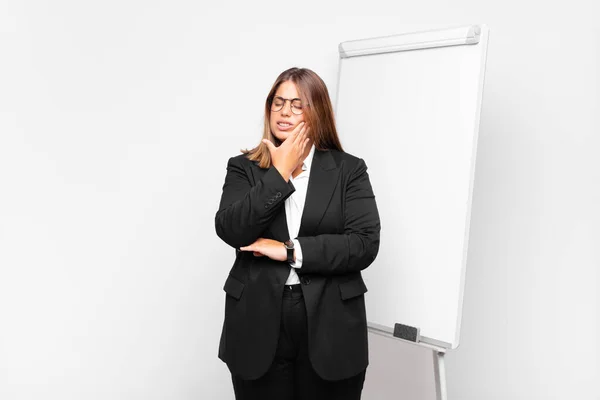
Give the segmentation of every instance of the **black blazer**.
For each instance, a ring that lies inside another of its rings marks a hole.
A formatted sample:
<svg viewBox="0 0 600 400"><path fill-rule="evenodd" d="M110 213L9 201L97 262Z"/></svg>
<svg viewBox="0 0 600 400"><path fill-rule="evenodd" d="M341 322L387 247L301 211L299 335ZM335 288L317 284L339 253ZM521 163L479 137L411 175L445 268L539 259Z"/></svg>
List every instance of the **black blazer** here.
<svg viewBox="0 0 600 400"><path fill-rule="evenodd" d="M369 179L365 162L351 154L334 150L322 151L315 149L305 205L297 238L301 246L303 257L302 267L296 270L301 280L307 312L309 356L314 369L325 380L339 380L356 375L368 366L367 330L364 295L367 290L360 271L371 265L378 252L380 237L380 222L374 194ZM284 202L295 190L291 181L286 182L276 168L261 168L243 154L229 159L220 204L215 217L216 234L225 242L236 249L236 258L224 286L226 294L225 316L219 349L219 358L226 362L231 372L245 379L257 379L266 372L273 361L279 334L283 287L289 275L290 267L288 263L239 251L239 247L248 245L261 237L282 241L289 239Z"/></svg>

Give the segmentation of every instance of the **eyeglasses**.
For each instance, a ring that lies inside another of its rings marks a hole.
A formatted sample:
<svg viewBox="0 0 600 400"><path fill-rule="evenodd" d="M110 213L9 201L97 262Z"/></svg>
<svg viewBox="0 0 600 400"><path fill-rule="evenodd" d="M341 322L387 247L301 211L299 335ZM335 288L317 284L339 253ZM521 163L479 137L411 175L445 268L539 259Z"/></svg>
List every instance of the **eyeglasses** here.
<svg viewBox="0 0 600 400"><path fill-rule="evenodd" d="M297 98L291 99L286 99L279 96L275 96L271 104L271 111L280 111L285 105L286 101L290 101L292 114L293 113L300 116L303 112L303 107L301 99Z"/></svg>

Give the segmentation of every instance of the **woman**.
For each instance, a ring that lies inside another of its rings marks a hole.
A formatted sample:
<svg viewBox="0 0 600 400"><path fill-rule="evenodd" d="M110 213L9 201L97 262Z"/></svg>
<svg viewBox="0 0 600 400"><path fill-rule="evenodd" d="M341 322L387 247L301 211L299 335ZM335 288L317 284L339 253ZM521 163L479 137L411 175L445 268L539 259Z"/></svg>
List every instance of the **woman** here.
<svg viewBox="0 0 600 400"><path fill-rule="evenodd" d="M319 76L309 69L290 68L277 78L266 99L263 139L258 146L229 159L220 205L215 217L216 232L221 239L236 249L236 258L224 286L226 294L225 317L218 357L228 364L237 399L283 400L360 399L368 360L367 333L364 294L367 290L360 272L371 264L378 253L380 226L378 211L364 160L343 151L336 130L331 102L326 86Z"/></svg>

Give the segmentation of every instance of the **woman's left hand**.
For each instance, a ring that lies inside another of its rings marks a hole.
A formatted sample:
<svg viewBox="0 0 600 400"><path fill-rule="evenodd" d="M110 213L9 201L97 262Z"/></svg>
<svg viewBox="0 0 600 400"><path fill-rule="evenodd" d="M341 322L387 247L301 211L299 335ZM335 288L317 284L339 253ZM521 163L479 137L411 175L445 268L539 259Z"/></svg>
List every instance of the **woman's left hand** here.
<svg viewBox="0 0 600 400"><path fill-rule="evenodd" d="M240 248L241 251L253 251L255 256L266 256L274 260L281 261L287 261L287 251L283 243L275 240L263 238L259 238L253 243L247 246L241 247Z"/></svg>

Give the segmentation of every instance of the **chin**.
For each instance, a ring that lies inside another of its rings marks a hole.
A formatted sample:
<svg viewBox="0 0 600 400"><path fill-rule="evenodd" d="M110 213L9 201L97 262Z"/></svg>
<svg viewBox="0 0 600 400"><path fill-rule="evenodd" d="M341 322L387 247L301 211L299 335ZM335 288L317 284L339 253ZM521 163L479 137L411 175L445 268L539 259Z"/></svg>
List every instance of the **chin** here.
<svg viewBox="0 0 600 400"><path fill-rule="evenodd" d="M287 134L286 134L280 132L276 132L278 133L273 133L273 136L278 140L281 142L285 141L286 137L287 139Z"/></svg>

